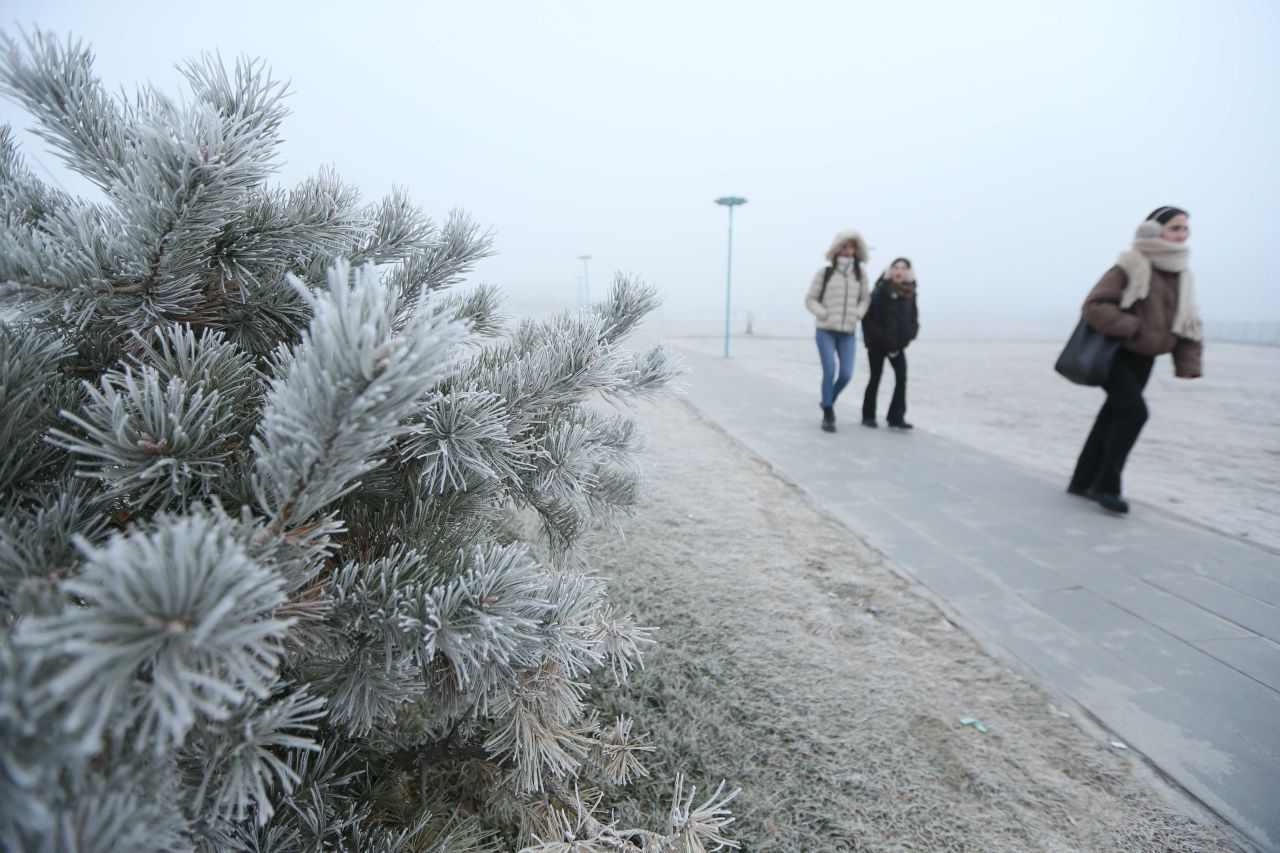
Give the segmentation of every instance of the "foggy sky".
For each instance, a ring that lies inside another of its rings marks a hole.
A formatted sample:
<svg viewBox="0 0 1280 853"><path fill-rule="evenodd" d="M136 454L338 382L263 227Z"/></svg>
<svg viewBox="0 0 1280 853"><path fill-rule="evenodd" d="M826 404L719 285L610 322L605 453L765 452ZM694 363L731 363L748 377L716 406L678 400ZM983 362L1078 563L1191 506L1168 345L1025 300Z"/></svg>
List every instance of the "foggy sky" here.
<svg viewBox="0 0 1280 853"><path fill-rule="evenodd" d="M1280 288L1272 280L1280 170L1280 4L1273 2L723 2L584 2L104 3L9 0L3 20L81 37L95 48L98 72L112 90L149 80L175 96L183 92L174 64L205 51L262 57L292 88L280 180L288 185L330 163L371 200L400 184L434 216L459 206L496 232L499 255L482 263L474 277L502 285L514 311L576 306L582 254L589 254L592 295L600 295L614 270L634 273L667 295L659 320L672 328L716 333L724 322L726 214L712 199L729 193L749 199L734 216L734 326L751 310L758 332L801 333L813 327L801 299L835 231L858 227L872 246L872 274L901 254L918 268L923 334L1066 335L1085 293L1128 244L1134 227L1152 208L1171 203L1191 210L1192 261L1205 320L1280 320ZM19 134L34 169L75 191L80 186L32 136ZM31 118L5 100L0 121L25 129Z"/></svg>

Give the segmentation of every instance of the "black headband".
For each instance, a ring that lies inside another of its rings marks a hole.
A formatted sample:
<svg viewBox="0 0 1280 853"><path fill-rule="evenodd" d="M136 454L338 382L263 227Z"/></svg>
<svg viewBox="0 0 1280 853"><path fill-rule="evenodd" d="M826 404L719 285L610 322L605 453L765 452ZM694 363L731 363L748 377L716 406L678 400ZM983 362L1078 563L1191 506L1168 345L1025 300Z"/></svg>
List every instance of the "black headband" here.
<svg viewBox="0 0 1280 853"><path fill-rule="evenodd" d="M1165 205L1160 207L1155 210L1148 216L1146 221L1155 221L1162 225L1165 224L1175 216L1180 215L1188 215L1185 210L1172 206Z"/></svg>

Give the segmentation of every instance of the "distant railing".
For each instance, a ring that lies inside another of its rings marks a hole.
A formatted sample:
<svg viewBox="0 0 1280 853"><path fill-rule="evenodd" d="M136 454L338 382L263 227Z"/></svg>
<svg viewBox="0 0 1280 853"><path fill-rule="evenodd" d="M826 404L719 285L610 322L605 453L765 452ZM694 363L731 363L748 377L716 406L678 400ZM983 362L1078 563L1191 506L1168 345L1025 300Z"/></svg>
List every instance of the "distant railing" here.
<svg viewBox="0 0 1280 853"><path fill-rule="evenodd" d="M1076 318L1067 315L1059 325L1041 316L1020 324L1012 324L1001 333L976 325L971 326L934 317L927 328L926 336L930 339L1000 339L1065 340L1070 325ZM1280 346L1280 321L1210 321L1205 323L1205 335L1208 340L1217 342ZM652 332L679 337L713 337L724 331L716 326L714 315L672 311L659 308L646 324ZM813 318L803 314L777 317L760 312L752 317L751 333L761 337L813 337ZM748 334L745 317L734 317L732 336L737 337Z"/></svg>
<svg viewBox="0 0 1280 853"><path fill-rule="evenodd" d="M1247 343L1274 346L1280 346L1280 322L1228 321L1205 322L1205 337L1209 340L1224 342Z"/></svg>

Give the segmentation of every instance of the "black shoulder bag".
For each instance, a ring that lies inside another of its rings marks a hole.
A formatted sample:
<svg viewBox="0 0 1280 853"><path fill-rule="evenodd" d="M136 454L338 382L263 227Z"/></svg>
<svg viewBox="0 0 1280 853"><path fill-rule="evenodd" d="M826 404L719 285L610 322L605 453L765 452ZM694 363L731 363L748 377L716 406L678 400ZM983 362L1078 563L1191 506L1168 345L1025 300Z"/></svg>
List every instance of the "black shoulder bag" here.
<svg viewBox="0 0 1280 853"><path fill-rule="evenodd" d="M1073 383L1089 386L1099 386L1106 380L1120 343L1118 338L1104 336L1081 318L1055 365L1055 370Z"/></svg>

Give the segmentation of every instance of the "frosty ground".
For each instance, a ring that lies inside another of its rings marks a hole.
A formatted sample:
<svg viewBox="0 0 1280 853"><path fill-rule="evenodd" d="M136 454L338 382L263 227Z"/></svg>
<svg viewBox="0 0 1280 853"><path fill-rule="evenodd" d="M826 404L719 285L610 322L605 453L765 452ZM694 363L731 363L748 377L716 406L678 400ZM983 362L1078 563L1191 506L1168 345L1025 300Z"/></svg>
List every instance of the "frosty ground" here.
<svg viewBox="0 0 1280 853"><path fill-rule="evenodd" d="M641 413L649 439L650 493L638 516L624 523L624 536L600 536L596 564L612 580L612 597L642 623L659 626L658 644L647 656L647 667L624 688L601 690L597 701L605 713L628 713L653 737L652 778L623 791L625 819L660 823L671 776L681 770L706 793L722 778L744 789L734 804L736 836L747 850L1230 850L1226 838L1188 819L1189 804L1153 786L1132 755L1085 731L1041 693L988 656L847 530L682 402L668 400ZM981 720L987 732L960 720Z"/></svg>
<svg viewBox="0 0 1280 853"><path fill-rule="evenodd" d="M1151 414L1125 471L1125 495L1221 531L1280 550L1280 347L1207 342L1204 377L1193 381L1175 379L1168 355L1157 361L1145 396ZM909 348L909 422L1056 478L1064 487L1104 395L1099 389L1073 386L1051 370L1062 341L965 341L920 339ZM738 365L813 392L815 432L820 415L817 405L819 371L814 343L811 339L742 337L732 341L732 356ZM867 376L866 353L859 342L853 381L835 406L842 426L856 430ZM678 346L713 355L723 352L720 338L676 339ZM881 387L879 415L882 422L894 381L888 365Z"/></svg>

